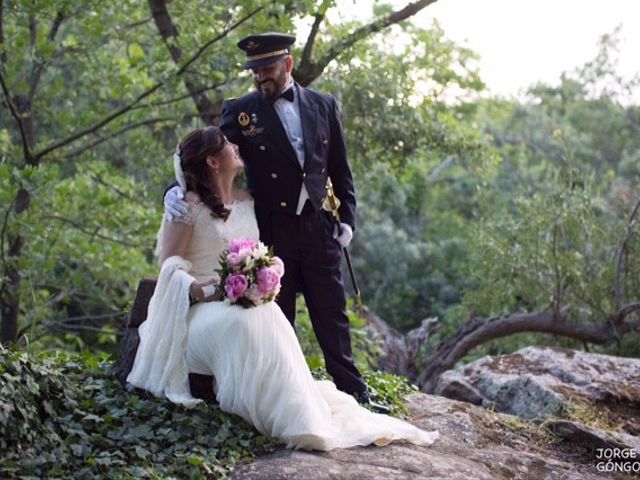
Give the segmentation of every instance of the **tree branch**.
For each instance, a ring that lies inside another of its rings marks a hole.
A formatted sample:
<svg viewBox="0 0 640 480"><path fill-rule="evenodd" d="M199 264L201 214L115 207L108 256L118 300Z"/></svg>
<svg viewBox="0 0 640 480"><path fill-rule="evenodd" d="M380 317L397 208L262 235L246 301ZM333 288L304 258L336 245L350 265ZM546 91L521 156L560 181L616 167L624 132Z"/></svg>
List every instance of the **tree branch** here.
<svg viewBox="0 0 640 480"><path fill-rule="evenodd" d="M555 292L553 300L554 310L559 312L560 308L560 303L562 299L564 290L563 286L562 275L560 271L559 264L557 247L558 239L558 225L556 224L553 228L552 254L553 260L553 266L555 281Z"/></svg>
<svg viewBox="0 0 640 480"><path fill-rule="evenodd" d="M175 63L179 65L182 57L182 52L178 41L179 33L173 22L170 14L167 8L165 0L148 0L150 10L163 41ZM208 125L213 124L220 114L220 102L214 103L203 90L192 81L186 74L183 81L200 115L202 121ZM186 73L189 62L183 66L181 71ZM219 39L224 38L221 35Z"/></svg>
<svg viewBox="0 0 640 480"><path fill-rule="evenodd" d="M618 249L615 274L615 295L616 305L619 309L625 301L625 293L623 289L621 277L623 272L623 260L627 250L627 243L633 235L633 229L638 221L637 216L640 211L640 199L636 204L629 218L625 233L621 241Z"/></svg>
<svg viewBox="0 0 640 480"><path fill-rule="evenodd" d="M47 155L89 134L94 133L106 125L127 112L140 101L153 93L164 85L164 81L160 81L155 85L151 87L137 97L130 103L113 112L95 124L68 137L67 138L57 142L34 155L35 158L39 161Z"/></svg>
<svg viewBox="0 0 640 480"><path fill-rule="evenodd" d="M174 120L174 118L166 117L162 117L158 118L150 119L126 125L120 129L106 136L101 137L97 140L77 149L65 156L68 159L75 157L88 150L104 142L112 139L127 132L127 131L144 126L152 125L158 123Z"/></svg>
<svg viewBox="0 0 640 480"><path fill-rule="evenodd" d="M355 30L345 38L336 41L326 53L315 63L310 60L306 62L301 62L299 67L295 71L295 75L296 79L301 85L306 86L312 82L319 76L329 63L360 40L389 26L400 22L414 15L423 9L437 1L438 0L419 0L405 6L405 7L390 14L385 17L376 20Z"/></svg>
<svg viewBox="0 0 640 480"><path fill-rule="evenodd" d="M165 45L169 51L172 58L176 64L180 64L182 52L177 41L178 31L172 21L164 0L148 0L149 7L153 18Z"/></svg>
<svg viewBox="0 0 640 480"><path fill-rule="evenodd" d="M118 313L98 315L94 316L74 317L71 319L60 322L50 322L50 327L64 331L84 331L100 333L104 332L103 327L98 326L77 324L70 321L71 320L96 320L110 318L124 317L125 313L119 312Z"/></svg>
<svg viewBox="0 0 640 480"><path fill-rule="evenodd" d="M30 36L30 42L31 52L34 52L36 47L37 31L37 24L35 16L32 12L28 19L28 25Z"/></svg>
<svg viewBox="0 0 640 480"><path fill-rule="evenodd" d="M23 148L24 156L28 164L33 165L37 165L37 159L31 152L29 146L25 127L21 117L17 110L17 109L12 100L11 95L2 73L0 70L0 85L3 91L7 105L18 126L22 142Z"/></svg>
<svg viewBox="0 0 640 480"><path fill-rule="evenodd" d="M265 8L261 6L251 12L241 19L236 22L226 29L219 35L213 38L200 47L196 54L192 56L190 60L185 63L178 71L178 75L182 74L191 64L196 61L206 49L211 45L219 41L225 37L232 31L234 30L254 16Z"/></svg>
<svg viewBox="0 0 640 480"><path fill-rule="evenodd" d="M441 373L453 367L457 361L475 347L488 341L523 332L537 332L560 336L598 345L604 345L619 339L620 334L625 334L639 327L634 323L624 323L625 317L640 309L640 303L625 306L609 319L600 325L575 322L568 318L565 311L556 312L551 309L530 313L517 313L489 319L473 318L459 328L457 333L444 341L422 362L422 370L415 380L424 392L432 392Z"/></svg>
<svg viewBox="0 0 640 480"><path fill-rule="evenodd" d="M123 27L127 29L132 29L145 24L152 20L152 17L149 17L142 20L123 25L125 26Z"/></svg>
<svg viewBox="0 0 640 480"><path fill-rule="evenodd" d="M46 67L47 62L43 60L41 61L37 60L34 55L33 67L29 81L29 91L28 98L30 103L34 98L37 86ZM49 33L47 37L50 42L53 42L59 30L61 24L65 17L62 11L58 11L50 29Z"/></svg>
<svg viewBox="0 0 640 480"><path fill-rule="evenodd" d="M3 8L5 2L0 0L0 57L0 65L4 70L4 66L7 61L7 54L5 45L4 30L4 12Z"/></svg>
<svg viewBox="0 0 640 480"><path fill-rule="evenodd" d="M192 96L192 92L167 100L163 101L154 102L138 105L132 108L132 110L146 108L171 104ZM225 84L222 83L217 83L207 86L195 91L195 93L200 93L216 89Z"/></svg>
<svg viewBox="0 0 640 480"><path fill-rule="evenodd" d="M442 180L445 177L440 177L440 174L455 162L455 157L452 155L448 155L440 164L433 168L433 169L429 174L426 180L427 184L432 185L430 184L435 184Z"/></svg>
<svg viewBox="0 0 640 480"><path fill-rule="evenodd" d="M123 245L129 247L143 247L139 244L134 244L126 241L114 238L109 237L105 235L101 234L96 231L90 231L85 228L80 224L72 220L56 215L48 215L48 216L41 217L45 220L56 220L70 225L79 231L89 236L101 238L105 240Z"/></svg>
<svg viewBox="0 0 640 480"><path fill-rule="evenodd" d="M132 202L137 202L139 200L124 192L119 189L108 182L104 180L95 172L89 169L89 171L91 174L91 178L96 182L102 185L106 188L112 191L118 195Z"/></svg>
<svg viewBox="0 0 640 480"><path fill-rule="evenodd" d="M635 329L631 324L625 324L624 321L626 317L635 312L640 310L640 302L635 302L622 306L615 314L610 317L610 322L615 328L618 333L625 334Z"/></svg>
<svg viewBox="0 0 640 480"><path fill-rule="evenodd" d="M320 26L326 15L326 11L330 4L331 3L327 1L323 1L316 14L314 20L311 30L307 38L303 51L301 59L301 65L311 64L312 60L311 58L312 52L319 29Z"/></svg>
<svg viewBox="0 0 640 480"><path fill-rule="evenodd" d="M142 100L152 94L164 85L166 81L160 81L142 93L131 102L115 111L93 125L51 145L45 148L33 156L37 162L44 157L61 148L89 134L94 133L115 119L126 113ZM205 43L184 65L177 70L174 76L179 76L194 62L200 57L209 46L223 38L239 26L265 7L260 7L239 20L226 29L219 35Z"/></svg>
<svg viewBox="0 0 640 480"><path fill-rule="evenodd" d="M8 271L8 267L7 262L5 255L5 239L8 234L7 232L8 222L11 210L14 208L15 202L10 204L5 213L2 226L2 230L0 232L0 259L4 267L4 272ZM0 294L2 294L5 288L6 284L6 278L3 274L2 281L0 285Z"/></svg>

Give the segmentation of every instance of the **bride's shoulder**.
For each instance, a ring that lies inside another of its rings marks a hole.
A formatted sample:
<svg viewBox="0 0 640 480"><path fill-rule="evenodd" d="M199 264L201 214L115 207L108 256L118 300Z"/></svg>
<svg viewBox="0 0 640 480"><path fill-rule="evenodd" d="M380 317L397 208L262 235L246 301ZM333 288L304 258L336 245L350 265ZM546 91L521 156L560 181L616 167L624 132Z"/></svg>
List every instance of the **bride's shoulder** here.
<svg viewBox="0 0 640 480"><path fill-rule="evenodd" d="M205 212L209 210L206 204L202 200L199 194L195 192L189 191L185 193L184 201L185 200L189 206L187 217L187 223L194 224L196 223L196 219Z"/></svg>
<svg viewBox="0 0 640 480"><path fill-rule="evenodd" d="M185 199L188 203L192 205L196 205L202 203L200 196L196 192L192 191L187 191L185 195Z"/></svg>

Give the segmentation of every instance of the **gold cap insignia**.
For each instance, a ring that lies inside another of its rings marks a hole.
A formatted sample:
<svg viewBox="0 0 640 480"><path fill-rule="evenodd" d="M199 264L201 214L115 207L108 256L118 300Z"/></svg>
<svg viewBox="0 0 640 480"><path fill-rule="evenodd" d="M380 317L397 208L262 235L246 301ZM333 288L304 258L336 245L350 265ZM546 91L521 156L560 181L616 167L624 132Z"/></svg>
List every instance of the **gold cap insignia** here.
<svg viewBox="0 0 640 480"><path fill-rule="evenodd" d="M238 116L238 122L242 127L246 127L250 122L250 118L248 114L244 112L241 112Z"/></svg>

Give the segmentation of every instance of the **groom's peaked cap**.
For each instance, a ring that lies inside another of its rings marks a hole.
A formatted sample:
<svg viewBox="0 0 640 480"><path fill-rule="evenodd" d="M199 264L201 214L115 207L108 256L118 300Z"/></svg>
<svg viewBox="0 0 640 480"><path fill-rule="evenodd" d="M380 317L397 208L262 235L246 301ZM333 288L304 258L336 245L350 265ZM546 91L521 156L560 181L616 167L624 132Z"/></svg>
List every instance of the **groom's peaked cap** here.
<svg viewBox="0 0 640 480"><path fill-rule="evenodd" d="M270 32L261 34L251 35L239 41L237 45L240 49L244 50L247 56L244 66L245 69L250 69L270 64L290 53L291 46L295 41L295 36L274 32Z"/></svg>

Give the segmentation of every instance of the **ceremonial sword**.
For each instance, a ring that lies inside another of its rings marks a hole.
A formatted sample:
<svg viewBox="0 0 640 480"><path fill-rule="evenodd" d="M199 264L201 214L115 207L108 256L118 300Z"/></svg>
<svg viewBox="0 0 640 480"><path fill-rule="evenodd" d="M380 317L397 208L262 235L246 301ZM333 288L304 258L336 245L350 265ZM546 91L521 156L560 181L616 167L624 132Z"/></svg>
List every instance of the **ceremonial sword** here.
<svg viewBox="0 0 640 480"><path fill-rule="evenodd" d="M326 187L327 195L323 201L322 208L326 211L331 212L338 230L338 235L341 235L343 230L338 210L341 204L339 199L334 194L332 182L330 177L327 178ZM360 312L363 313L364 309L360 290L357 283L349 251L347 247L342 247L342 251L347 264L358 307Z"/></svg>

